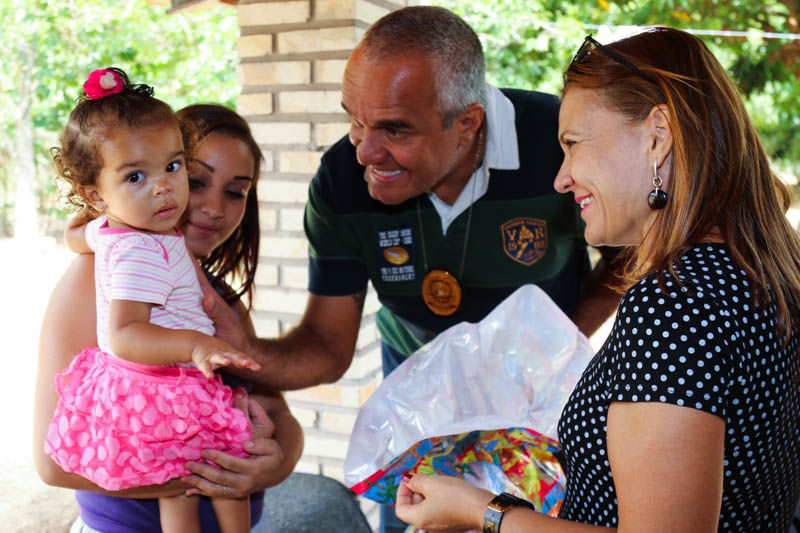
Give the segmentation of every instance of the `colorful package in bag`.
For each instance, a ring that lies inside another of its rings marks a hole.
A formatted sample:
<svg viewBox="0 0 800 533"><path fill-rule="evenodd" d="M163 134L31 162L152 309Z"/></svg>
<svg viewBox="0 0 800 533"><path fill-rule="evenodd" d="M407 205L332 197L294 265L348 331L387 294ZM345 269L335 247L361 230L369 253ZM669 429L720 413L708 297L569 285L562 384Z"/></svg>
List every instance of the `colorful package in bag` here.
<svg viewBox="0 0 800 533"><path fill-rule="evenodd" d="M463 434L430 438L418 443L402 454L385 470L379 470L367 479L351 487L354 492L380 503L395 503L401 477L405 474L436 474L462 477L474 484L496 493L509 492L532 502L538 511L557 517L564 494L564 476L559 464L553 453L558 450L558 443L532 430L521 428L502 430L475 431Z"/></svg>
<svg viewBox="0 0 800 533"><path fill-rule="evenodd" d="M345 461L345 483L357 493L381 503L394 503L403 473L418 473L456 475L495 493L506 491L530 500L541 512L556 515L563 498L564 476L553 454L559 448L556 428L562 408L594 352L588 340L544 292L531 284L519 288L479 323L457 323L419 350L389 375L359 410Z"/></svg>

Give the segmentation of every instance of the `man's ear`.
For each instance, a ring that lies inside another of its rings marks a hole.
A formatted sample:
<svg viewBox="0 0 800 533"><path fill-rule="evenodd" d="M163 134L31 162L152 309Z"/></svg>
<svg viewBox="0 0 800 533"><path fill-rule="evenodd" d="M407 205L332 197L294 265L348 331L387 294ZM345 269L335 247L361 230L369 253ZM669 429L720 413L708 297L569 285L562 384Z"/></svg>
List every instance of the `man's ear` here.
<svg viewBox="0 0 800 533"><path fill-rule="evenodd" d="M662 105L654 106L645 121L648 128L649 152L649 160L657 159L659 167L662 166L672 150L673 142L671 127L669 110L666 105Z"/></svg>
<svg viewBox="0 0 800 533"><path fill-rule="evenodd" d="M106 206L100 194L99 189L95 186L78 186L77 189L78 194L90 205L96 210L100 212L104 211Z"/></svg>
<svg viewBox="0 0 800 533"><path fill-rule="evenodd" d="M461 138L471 144L472 141L477 134L484 121L485 112L483 106L478 103L473 103L464 110L455 121L454 127L459 128Z"/></svg>

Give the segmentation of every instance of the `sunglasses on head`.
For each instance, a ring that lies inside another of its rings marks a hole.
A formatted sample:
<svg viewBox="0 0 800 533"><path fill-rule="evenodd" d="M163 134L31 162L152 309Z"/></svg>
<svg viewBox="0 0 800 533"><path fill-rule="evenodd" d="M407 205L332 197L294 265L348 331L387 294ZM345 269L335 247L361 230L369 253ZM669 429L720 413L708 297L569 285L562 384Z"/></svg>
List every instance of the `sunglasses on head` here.
<svg viewBox="0 0 800 533"><path fill-rule="evenodd" d="M611 59L622 65L632 72L650 83L657 85L656 81L650 76L638 68L629 61L611 49L603 45L596 40L589 33L586 37L570 63L568 71L574 65L582 63L589 53L592 46Z"/></svg>

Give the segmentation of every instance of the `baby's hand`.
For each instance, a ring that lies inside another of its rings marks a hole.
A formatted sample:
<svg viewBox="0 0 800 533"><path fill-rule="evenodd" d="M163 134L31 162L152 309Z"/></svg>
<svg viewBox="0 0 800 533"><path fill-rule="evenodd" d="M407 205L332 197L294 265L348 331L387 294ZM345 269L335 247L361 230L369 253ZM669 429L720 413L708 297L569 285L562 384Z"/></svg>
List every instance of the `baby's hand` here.
<svg viewBox="0 0 800 533"><path fill-rule="evenodd" d="M243 354L243 353L233 349L229 344L219 339L205 335L203 335L201 340L198 341L192 351L191 357L192 361L203 374L207 377L212 379L214 370L223 366L233 365L238 367L250 369L256 371L261 368L259 363Z"/></svg>

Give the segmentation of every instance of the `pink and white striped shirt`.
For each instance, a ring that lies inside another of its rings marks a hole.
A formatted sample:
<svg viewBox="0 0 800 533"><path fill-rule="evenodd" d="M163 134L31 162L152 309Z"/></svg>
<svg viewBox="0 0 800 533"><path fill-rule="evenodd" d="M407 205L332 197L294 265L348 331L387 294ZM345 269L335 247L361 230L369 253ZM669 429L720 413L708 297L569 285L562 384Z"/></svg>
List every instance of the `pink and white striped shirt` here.
<svg viewBox="0 0 800 533"><path fill-rule="evenodd" d="M97 311L97 328L98 346L107 353L113 354L109 341L109 308L112 299L142 302L153 304L150 316L150 323L173 329L190 329L210 335L214 334L214 324L202 309L202 290L199 284L194 264L187 250L183 236L180 232L174 235L153 234L129 229L109 228L104 215L87 224L85 236L88 246L95 251L95 276Z"/></svg>

